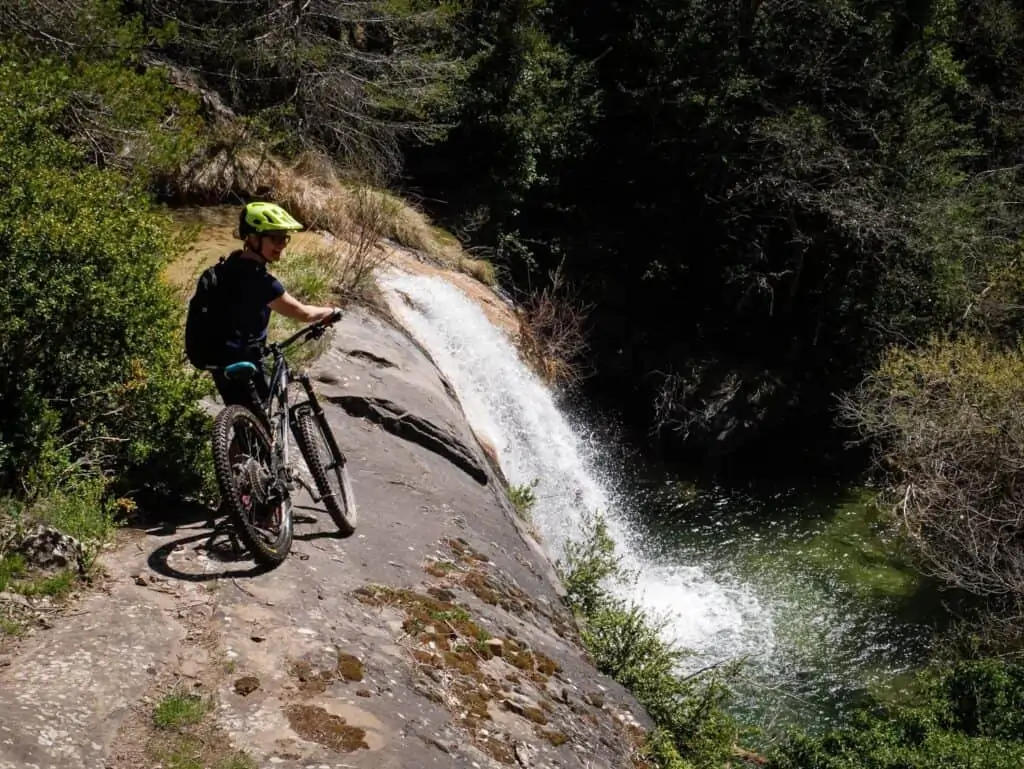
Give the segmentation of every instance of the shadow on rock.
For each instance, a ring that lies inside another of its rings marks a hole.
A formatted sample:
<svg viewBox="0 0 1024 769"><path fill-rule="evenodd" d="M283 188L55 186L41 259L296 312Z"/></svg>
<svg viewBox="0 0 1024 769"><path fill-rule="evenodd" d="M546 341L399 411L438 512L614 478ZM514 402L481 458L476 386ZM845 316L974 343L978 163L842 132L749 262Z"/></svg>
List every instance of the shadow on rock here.
<svg viewBox="0 0 1024 769"><path fill-rule="evenodd" d="M184 571L170 564L169 558L172 553L189 544L203 540L207 541L206 549L214 560L225 561L230 560L223 557L223 548L215 543L217 531L204 531L165 543L152 552L147 560L148 565L153 571L171 579L193 582L204 582L227 578L252 577L271 571L274 567L254 564L248 569L199 570L203 565L195 562L196 572Z"/></svg>
<svg viewBox="0 0 1024 769"><path fill-rule="evenodd" d="M294 505L293 510L293 520L296 527L292 538L297 541L309 541L321 539L339 539L343 537L335 528L329 528L325 530L312 531L303 533L297 528L299 524L319 524L327 516L326 512L317 507L301 505ZM300 513L299 510L311 511L309 513Z"/></svg>
<svg viewBox="0 0 1024 769"><path fill-rule="evenodd" d="M216 509L195 501L183 501L171 502L167 500L150 501L123 520L127 526L145 531L149 536L171 536L177 533L179 528L188 528L201 524L209 528L214 528L218 514Z"/></svg>

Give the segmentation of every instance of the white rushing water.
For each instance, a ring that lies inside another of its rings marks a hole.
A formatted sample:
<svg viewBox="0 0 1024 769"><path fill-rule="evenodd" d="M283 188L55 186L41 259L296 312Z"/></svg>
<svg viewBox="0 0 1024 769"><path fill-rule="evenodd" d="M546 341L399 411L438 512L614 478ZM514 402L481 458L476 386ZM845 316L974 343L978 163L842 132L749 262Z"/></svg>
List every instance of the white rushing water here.
<svg viewBox="0 0 1024 769"><path fill-rule="evenodd" d="M535 483L536 502L532 514L537 529L552 556L558 557L566 540L579 538L584 513L603 512L626 568L639 573L637 584L618 588L655 616L667 618L666 635L699 654L690 661L694 668L725 659L746 655L764 659L770 656L775 642L770 614L746 586L726 577L712 578L700 563L663 562L645 550L644 543L631 536L629 500L617 496L615 478L603 477L598 463L602 446L559 409L550 390L522 362L506 335L490 323L480 308L453 285L439 278L392 273L382 281L394 312L426 348L453 385L474 428L495 447L503 471L512 485Z"/></svg>

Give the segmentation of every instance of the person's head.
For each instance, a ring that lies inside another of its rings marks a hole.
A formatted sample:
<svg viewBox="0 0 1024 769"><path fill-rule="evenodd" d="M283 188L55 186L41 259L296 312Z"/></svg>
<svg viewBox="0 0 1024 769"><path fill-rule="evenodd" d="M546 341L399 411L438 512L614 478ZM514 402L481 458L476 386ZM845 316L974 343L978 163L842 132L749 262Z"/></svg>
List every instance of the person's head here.
<svg viewBox="0 0 1024 769"><path fill-rule="evenodd" d="M252 202L245 205L240 212L239 225L239 234L248 250L256 254L268 262L278 261L290 238L290 233L303 230L303 226L286 211L276 204L264 202Z"/></svg>

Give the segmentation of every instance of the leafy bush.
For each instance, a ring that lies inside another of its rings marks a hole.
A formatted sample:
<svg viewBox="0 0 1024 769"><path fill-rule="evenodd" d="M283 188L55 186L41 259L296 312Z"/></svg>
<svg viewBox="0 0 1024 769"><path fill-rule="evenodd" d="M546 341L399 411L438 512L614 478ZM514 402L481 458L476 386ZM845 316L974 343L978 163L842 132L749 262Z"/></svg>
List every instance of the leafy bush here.
<svg viewBox="0 0 1024 769"><path fill-rule="evenodd" d="M149 199L139 185L117 171L92 168L74 144L50 128L65 105L59 97L76 77L73 66L42 61L31 66L0 50L0 76L9 85L0 98L0 266L6 278L0 290L0 399L6 404L0 419L0 487L29 495L48 491L83 473L118 478L123 482L186 490L197 487L206 477L204 416L196 404L206 385L182 366L180 339L181 308L159 275L176 246L166 222L151 211Z"/></svg>
<svg viewBox="0 0 1024 769"><path fill-rule="evenodd" d="M93 165L132 172L153 180L163 176L201 146L204 126L198 112L200 99L174 86L162 67L142 65L153 45L168 41L176 34L176 25L165 20L162 27L144 28L141 18L117 0L76 0L57 7L41 2L20 2L16 9L0 6L0 14L8 32L0 49L0 62L5 78L4 106L8 107L18 102L29 110L23 119L67 140L65 149Z"/></svg>
<svg viewBox="0 0 1024 769"><path fill-rule="evenodd" d="M567 542L564 547L564 556L559 565L560 575L567 591L569 600L574 609L584 618L595 616L608 599L607 580L624 576L620 561L615 552L615 543L608 532L607 525L601 516L585 515L583 519L583 535L580 540Z"/></svg>
<svg viewBox="0 0 1024 769"><path fill-rule="evenodd" d="M950 727L973 737L988 737L1005 740L1024 741L1024 665L1003 663L997 659L961 662L936 684L934 691L946 704Z"/></svg>
<svg viewBox="0 0 1024 769"><path fill-rule="evenodd" d="M1006 350L971 337L954 340L935 340L915 351L894 349L844 406L845 417L880 446L879 462L891 479L890 500L897 510L900 523L924 570L950 585L993 600L1012 617L1024 610L1024 526L1020 518L1020 459L1024 454L1024 419L1020 405L1024 400L1024 351Z"/></svg>
<svg viewBox="0 0 1024 769"><path fill-rule="evenodd" d="M1010 769L1024 765L1024 720L1021 716L1021 705L1024 701L1024 667L995 660L961 662L941 675L926 676L925 693L920 703L907 707L861 712L851 725L820 737L793 735L768 764L769 769Z"/></svg>
<svg viewBox="0 0 1024 769"><path fill-rule="evenodd" d="M649 618L641 608L612 595L606 586L609 581L626 575L614 550L614 543L601 516L587 516L584 523L584 536L580 541L567 543L564 557L558 565L570 602L582 621L582 640L593 657L595 666L631 691L658 727L648 738L644 750L646 758L661 769L716 768L727 765L737 734L737 725L722 709L729 694L718 674L683 677L678 669L685 652L662 639L663 626Z"/></svg>

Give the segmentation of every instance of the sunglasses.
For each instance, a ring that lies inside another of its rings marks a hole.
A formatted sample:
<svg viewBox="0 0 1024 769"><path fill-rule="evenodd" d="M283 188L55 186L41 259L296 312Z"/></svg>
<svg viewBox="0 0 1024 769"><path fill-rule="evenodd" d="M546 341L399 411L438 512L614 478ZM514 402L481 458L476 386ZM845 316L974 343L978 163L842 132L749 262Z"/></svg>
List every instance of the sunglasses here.
<svg viewBox="0 0 1024 769"><path fill-rule="evenodd" d="M290 234L278 233L272 233L264 236L276 245L285 245L289 243L291 238Z"/></svg>

